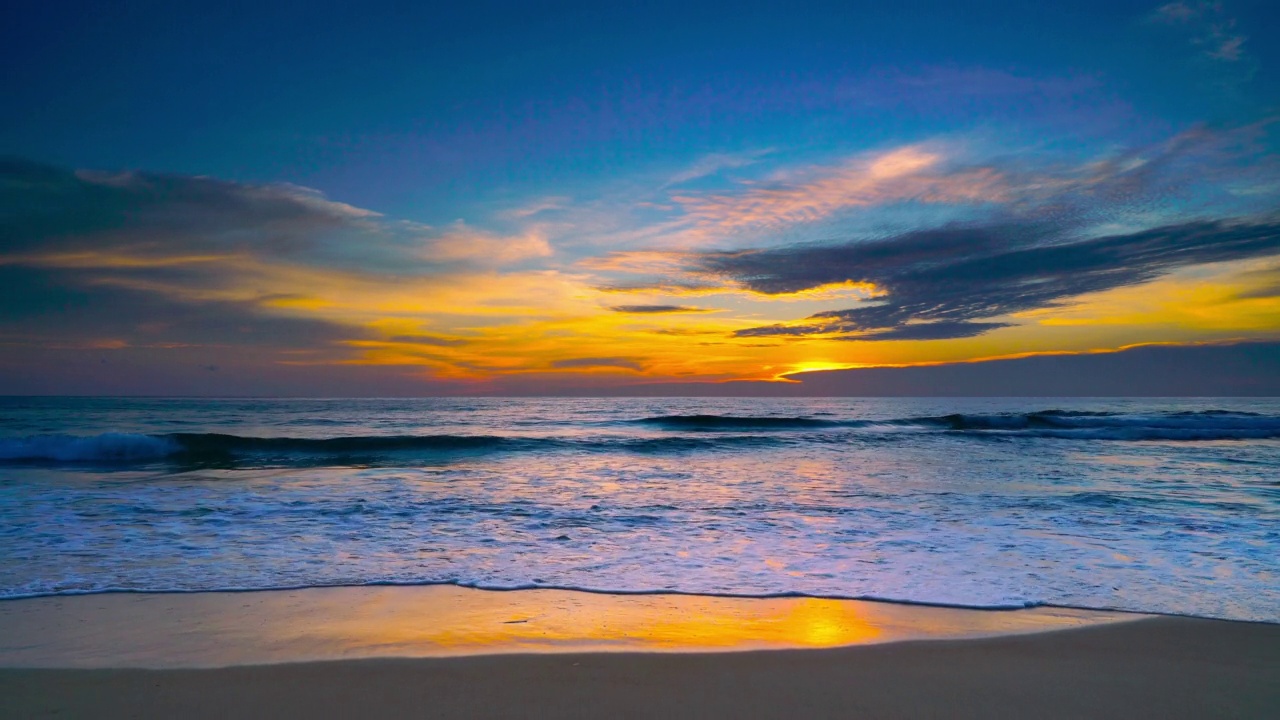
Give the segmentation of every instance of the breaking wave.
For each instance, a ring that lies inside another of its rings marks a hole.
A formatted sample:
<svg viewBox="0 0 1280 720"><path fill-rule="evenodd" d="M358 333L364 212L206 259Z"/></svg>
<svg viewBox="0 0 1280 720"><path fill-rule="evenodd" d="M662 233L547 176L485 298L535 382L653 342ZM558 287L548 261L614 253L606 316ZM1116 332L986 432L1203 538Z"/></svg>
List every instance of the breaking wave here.
<svg viewBox="0 0 1280 720"><path fill-rule="evenodd" d="M0 440L0 463L92 463L121 464L166 461L188 464L245 464L268 465L383 464L379 461L404 462L415 455L434 457L492 452L571 449L590 451L623 451L641 453L685 452L739 446L765 446L779 444L773 438L757 436L717 437L610 437L571 439L482 435L415 435L335 437L327 438L259 437L210 433L154 435L109 433L95 436L42 435Z"/></svg>
<svg viewBox="0 0 1280 720"><path fill-rule="evenodd" d="M169 459L188 461L210 461L254 456L259 457L373 455L402 452L459 452L500 449L533 443L537 441L482 435L372 436L323 438L249 437L216 433L151 435L120 433L106 433L96 436L42 435L0 440L0 461L121 462Z"/></svg>
<svg viewBox="0 0 1280 720"><path fill-rule="evenodd" d="M1033 413L977 415L956 414L897 421L945 429L949 431L996 435L1018 435L1049 438L1108 440L1204 440L1265 439L1280 438L1280 418L1249 413L1214 410L1209 411L1130 415L1114 413L1047 410Z"/></svg>
<svg viewBox="0 0 1280 720"><path fill-rule="evenodd" d="M832 420L804 417L701 415L669 415L630 420L625 422L666 432L656 436L604 434L580 436L422 435L377 435L316 438L243 436L213 433L180 433L157 435L112 432L93 436L57 434L0 439L0 462L131 463L166 460L185 463L252 462L272 464L322 464L335 461L376 462L379 457L402 459L407 456L555 450L652 453L679 452L786 444L811 440L826 442L870 440L897 432L938 433L957 436L1012 438L1021 437L1125 441L1198 441L1280 439L1280 417L1241 412L1213 411L1141 414L1047 410L1033 413L965 414L887 419Z"/></svg>
<svg viewBox="0 0 1280 720"><path fill-rule="evenodd" d="M803 417L696 415L675 415L644 418L632 422L668 430L693 432L851 429L885 430L906 429L1007 436L1013 435L1106 440L1215 440L1280 438L1280 417L1260 415L1256 413L1215 410L1153 414L1124 414L1112 412L1074 411L1051 409L1029 413L961 414L885 419L832 420Z"/></svg>

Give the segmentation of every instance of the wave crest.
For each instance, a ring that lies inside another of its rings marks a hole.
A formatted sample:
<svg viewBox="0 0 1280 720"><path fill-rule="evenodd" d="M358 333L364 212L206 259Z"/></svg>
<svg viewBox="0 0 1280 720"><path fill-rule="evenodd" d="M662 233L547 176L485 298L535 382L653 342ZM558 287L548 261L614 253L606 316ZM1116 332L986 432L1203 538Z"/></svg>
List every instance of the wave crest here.
<svg viewBox="0 0 1280 720"><path fill-rule="evenodd" d="M944 429L948 431L1044 437L1114 440L1211 440L1280 438L1280 418L1218 410L1156 414L1133 414L1106 413L1048 410L1033 413L997 414L986 415L964 414L917 418L894 422Z"/></svg>
<svg viewBox="0 0 1280 720"><path fill-rule="evenodd" d="M649 417L631 421L636 424L656 426L667 429L693 431L744 430L749 429L766 430L802 429L836 427L849 424L833 421L802 417L746 416L731 416L707 414L673 415Z"/></svg>
<svg viewBox="0 0 1280 720"><path fill-rule="evenodd" d="M181 446L173 440L164 436L112 432L94 436L74 436L62 434L32 436L0 440L0 460L18 461L51 460L67 462L88 461L130 461L162 458L181 451Z"/></svg>
<svg viewBox="0 0 1280 720"><path fill-rule="evenodd" d="M362 462L397 461L416 456L434 457L483 452L572 449L594 452L627 452L654 453L710 450L815 441L838 442L883 438L904 433L943 433L954 436L1015 438L1020 437L1124 441L1158 440L1191 441L1280 439L1280 417L1218 410L1148 414L1047 410L1033 413L958 414L877 420L866 419L832 420L803 417L698 415L674 415L643 418L626 422L659 428L672 434L654 437L603 434L573 437L474 435L379 435L312 438L243 436L215 433L178 433L159 435L113 432L92 436L57 434L0 439L0 462L130 463L164 461L191 463L327 464L338 458Z"/></svg>

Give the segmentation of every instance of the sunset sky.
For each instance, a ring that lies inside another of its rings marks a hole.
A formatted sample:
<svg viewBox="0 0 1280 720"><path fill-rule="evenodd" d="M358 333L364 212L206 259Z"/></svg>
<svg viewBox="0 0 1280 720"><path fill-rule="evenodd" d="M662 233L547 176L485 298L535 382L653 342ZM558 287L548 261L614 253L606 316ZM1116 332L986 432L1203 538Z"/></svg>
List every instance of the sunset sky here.
<svg viewBox="0 0 1280 720"><path fill-rule="evenodd" d="M108 3L18 2L0 28L4 106L0 135L0 393L213 394L409 394L611 392L647 384L712 383L730 393L744 381L796 382L807 372L876 366L933 365L1041 354L1094 354L1141 346L1266 345L1280 341L1280 16L1270 1L1215 2L931 3L903 16L899 3L452 3Z"/></svg>

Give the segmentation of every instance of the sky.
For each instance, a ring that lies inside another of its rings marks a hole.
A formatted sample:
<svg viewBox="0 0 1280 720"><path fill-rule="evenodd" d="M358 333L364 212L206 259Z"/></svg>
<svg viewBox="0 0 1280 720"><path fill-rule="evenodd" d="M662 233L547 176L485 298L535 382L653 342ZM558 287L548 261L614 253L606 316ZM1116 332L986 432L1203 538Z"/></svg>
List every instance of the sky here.
<svg viewBox="0 0 1280 720"><path fill-rule="evenodd" d="M1119 394L1182 388L1274 393L1280 358L1280 55L1280 9L1263 0L1143 2L698 3L63 2L18 0L0 27L0 85L8 112L0 114L0 394L361 395L518 394L1002 394L1004 368L1025 368L1025 392ZM1062 377L1111 375L1105 384L1061 384Z"/></svg>

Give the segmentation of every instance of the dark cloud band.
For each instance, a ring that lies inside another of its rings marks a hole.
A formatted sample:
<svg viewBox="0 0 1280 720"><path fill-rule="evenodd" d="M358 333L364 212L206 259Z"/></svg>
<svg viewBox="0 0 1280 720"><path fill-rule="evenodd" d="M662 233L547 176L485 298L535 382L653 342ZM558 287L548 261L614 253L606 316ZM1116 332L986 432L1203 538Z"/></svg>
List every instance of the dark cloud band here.
<svg viewBox="0 0 1280 720"><path fill-rule="evenodd" d="M608 307L610 310L618 313L639 314L658 314L691 313L711 312L711 309L692 306L670 305L620 305Z"/></svg>
<svg viewBox="0 0 1280 720"><path fill-rule="evenodd" d="M772 325L739 330L738 336L834 335L866 340L911 339L919 340L970 337L1005 325L999 322L978 322L1060 303L1071 297L1149 281L1180 267L1280 254L1280 222L1201 221L1170 225L1134 233L1073 241L1060 239L1033 223L933 229L907 233L886 239L706 254L693 258L693 269L767 295L792 293L848 281L873 284L886 295L857 307L814 314L803 325Z"/></svg>

